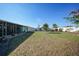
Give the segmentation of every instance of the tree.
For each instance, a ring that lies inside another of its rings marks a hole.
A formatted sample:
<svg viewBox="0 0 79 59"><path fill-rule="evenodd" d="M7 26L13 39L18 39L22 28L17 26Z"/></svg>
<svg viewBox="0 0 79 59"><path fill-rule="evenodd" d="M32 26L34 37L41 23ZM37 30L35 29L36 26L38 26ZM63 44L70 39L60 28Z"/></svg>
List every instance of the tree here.
<svg viewBox="0 0 79 59"><path fill-rule="evenodd" d="M43 27L42 27L46 32L49 28L49 27L47 23L43 24Z"/></svg>
<svg viewBox="0 0 79 59"><path fill-rule="evenodd" d="M58 25L57 24L53 24L53 28L58 28Z"/></svg>
<svg viewBox="0 0 79 59"><path fill-rule="evenodd" d="M53 28L55 29L52 30L57 31L58 31L57 27L58 29L58 25L57 24L53 24Z"/></svg>
<svg viewBox="0 0 79 59"><path fill-rule="evenodd" d="M71 11L69 14L69 17L65 17L65 19L66 19L73 23L74 24L79 25L79 10L73 10L75 11Z"/></svg>

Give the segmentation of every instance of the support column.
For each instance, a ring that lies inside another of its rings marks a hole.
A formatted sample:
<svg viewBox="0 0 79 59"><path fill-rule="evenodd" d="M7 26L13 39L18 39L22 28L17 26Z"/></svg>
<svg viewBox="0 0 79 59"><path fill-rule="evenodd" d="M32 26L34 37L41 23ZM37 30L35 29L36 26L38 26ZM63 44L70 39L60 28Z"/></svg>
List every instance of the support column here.
<svg viewBox="0 0 79 59"><path fill-rule="evenodd" d="M2 21L2 38L4 35L4 23Z"/></svg>
<svg viewBox="0 0 79 59"><path fill-rule="evenodd" d="M13 25L13 35L14 33L14 23Z"/></svg>
<svg viewBox="0 0 79 59"><path fill-rule="evenodd" d="M7 37L7 21L5 24L5 34Z"/></svg>
<svg viewBox="0 0 79 59"><path fill-rule="evenodd" d="M16 35L17 33L17 24L16 26Z"/></svg>

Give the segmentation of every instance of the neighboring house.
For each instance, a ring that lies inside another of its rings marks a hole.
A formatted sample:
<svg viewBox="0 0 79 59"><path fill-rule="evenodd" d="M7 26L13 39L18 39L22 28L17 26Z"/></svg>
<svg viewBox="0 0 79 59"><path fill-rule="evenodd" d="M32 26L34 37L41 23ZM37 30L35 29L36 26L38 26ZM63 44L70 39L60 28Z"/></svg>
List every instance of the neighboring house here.
<svg viewBox="0 0 79 59"><path fill-rule="evenodd" d="M59 28L53 28L52 31L59 31L61 29Z"/></svg>
<svg viewBox="0 0 79 59"><path fill-rule="evenodd" d="M74 32L79 31L79 27L71 26L66 26L62 28L62 31L65 32Z"/></svg>
<svg viewBox="0 0 79 59"><path fill-rule="evenodd" d="M54 31L61 31L62 33L62 28L60 27L56 28L52 28L49 30Z"/></svg>

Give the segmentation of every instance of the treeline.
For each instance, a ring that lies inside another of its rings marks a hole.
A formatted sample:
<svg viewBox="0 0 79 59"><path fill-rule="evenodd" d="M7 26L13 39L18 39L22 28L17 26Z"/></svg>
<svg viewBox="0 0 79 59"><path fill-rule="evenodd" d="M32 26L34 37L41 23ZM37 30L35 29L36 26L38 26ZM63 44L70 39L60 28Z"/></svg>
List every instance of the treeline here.
<svg viewBox="0 0 79 59"><path fill-rule="evenodd" d="M37 31L62 31L61 27L60 29L59 26L56 24L52 24L52 28L49 28L49 25L46 23L41 26L43 27L38 26Z"/></svg>

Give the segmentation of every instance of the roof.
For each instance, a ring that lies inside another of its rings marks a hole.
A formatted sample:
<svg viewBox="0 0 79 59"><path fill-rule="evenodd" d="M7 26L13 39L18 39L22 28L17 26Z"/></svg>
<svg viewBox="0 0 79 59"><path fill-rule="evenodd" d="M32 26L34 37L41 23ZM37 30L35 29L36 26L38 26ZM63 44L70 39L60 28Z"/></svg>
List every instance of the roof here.
<svg viewBox="0 0 79 59"><path fill-rule="evenodd" d="M17 25L28 27L33 28L33 27L23 25L11 22L4 20L0 19L0 21L5 22L11 23Z"/></svg>

